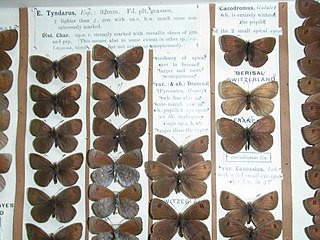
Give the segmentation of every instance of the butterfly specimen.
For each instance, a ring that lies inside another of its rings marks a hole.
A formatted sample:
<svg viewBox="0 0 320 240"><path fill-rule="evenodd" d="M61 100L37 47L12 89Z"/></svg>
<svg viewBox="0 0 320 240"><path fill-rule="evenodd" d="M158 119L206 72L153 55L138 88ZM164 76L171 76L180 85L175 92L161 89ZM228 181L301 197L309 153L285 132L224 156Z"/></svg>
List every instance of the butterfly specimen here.
<svg viewBox="0 0 320 240"><path fill-rule="evenodd" d="M139 217L133 218L129 220L128 220L121 224L116 228L112 227L109 223L102 219L101 219L94 216L88 218L88 225L89 231L93 234L98 234L94 236L93 235L92 240L118 239L133 240L140 240L136 236L140 234L142 231L142 219Z"/></svg>
<svg viewBox="0 0 320 240"><path fill-rule="evenodd" d="M32 152L29 156L30 165L32 169L37 170L34 175L34 179L37 184L42 187L46 187L53 180L55 185L58 181L64 186L69 186L74 185L77 181L79 177L76 171L81 167L83 160L83 153L78 153L70 155L57 163L52 163L48 160L40 155L33 153Z"/></svg>
<svg viewBox="0 0 320 240"><path fill-rule="evenodd" d="M320 120L316 120L312 122L310 123L312 124L302 127L301 129L303 138L307 144L314 145L317 147L319 147L320 139Z"/></svg>
<svg viewBox="0 0 320 240"><path fill-rule="evenodd" d="M99 137L94 140L93 145L95 149L108 153L109 153L113 150L115 153L118 149L119 144L125 153L126 152L136 149L142 148L143 143L140 137L143 136L146 130L146 118L141 118L137 119L130 122L119 129L115 128L111 123L102 118L96 117L93 120L93 131L94 135Z"/></svg>
<svg viewBox="0 0 320 240"><path fill-rule="evenodd" d="M118 182L123 187L128 187L134 184L138 183L140 176L139 172L135 169L141 166L143 161L141 149L136 149L123 154L115 162L105 153L98 150L92 149L88 151L88 163L89 167L95 169L91 174L92 181L103 186L107 187L111 184L113 180Z"/></svg>
<svg viewBox="0 0 320 240"><path fill-rule="evenodd" d="M316 94L316 93L320 92L320 79L313 77L305 77L298 80L298 86L300 91L305 94L308 95Z"/></svg>
<svg viewBox="0 0 320 240"><path fill-rule="evenodd" d="M248 62L250 66L255 67L260 67L264 65L268 59L268 54L272 52L275 46L276 39L272 37L267 37L256 40L252 42L247 42L238 37L231 35L224 35L219 37L219 41L220 47L224 53L224 58L227 63L231 66L239 66L244 60Z"/></svg>
<svg viewBox="0 0 320 240"><path fill-rule="evenodd" d="M81 197L81 191L79 186L75 186L64 189L56 195L51 197L42 191L33 187L29 187L27 192L27 196L29 203L33 206L31 210L31 215L34 220L39 223L45 222L51 217L56 218L59 222L64 223L70 222L74 218L76 214L76 210L72 205L78 203Z"/></svg>
<svg viewBox="0 0 320 240"><path fill-rule="evenodd" d="M307 164L311 166L320 165L320 149L317 147L311 147L309 146L302 149L302 154L303 158L306 163Z"/></svg>
<svg viewBox="0 0 320 240"><path fill-rule="evenodd" d="M93 66L93 71L96 77L100 79L106 79L110 77L114 73L115 78L119 78L119 74L124 80L133 80L138 76L140 72L140 68L137 64L141 62L143 58L143 48L139 46L128 50L117 57L112 51L105 47L99 44L93 45L92 56L93 61L101 61Z"/></svg>
<svg viewBox="0 0 320 240"><path fill-rule="evenodd" d="M10 112L7 110L0 110L0 149L4 148L7 144L8 142L8 138L4 131L8 129L10 122Z"/></svg>
<svg viewBox="0 0 320 240"><path fill-rule="evenodd" d="M305 232L309 240L310 239L315 240L320 238L320 224L313 224L315 225L311 225L307 227L305 227Z"/></svg>
<svg viewBox="0 0 320 240"><path fill-rule="evenodd" d="M161 155L156 160L168 166L173 169L177 166L179 168L183 167L185 169L199 162L204 161L204 158L200 155L208 150L208 142L209 140L207 135L201 136L192 140L183 146L178 146L171 140L165 136L158 134L155 137L155 141L156 149Z"/></svg>
<svg viewBox="0 0 320 240"><path fill-rule="evenodd" d="M210 235L207 226L200 221L207 219L210 213L210 204L208 200L204 200L196 202L190 206L182 213L178 213L167 203L159 199L151 199L150 204L149 212L150 216L153 220L160 220L152 225L152 233L150 239L154 240L162 238L156 238L155 235L163 236L163 239L172 239L174 235L178 232L179 236L189 240L194 239L211 240ZM195 237L200 231L202 236Z"/></svg>
<svg viewBox="0 0 320 240"><path fill-rule="evenodd" d="M4 189L6 185L6 182L3 176L2 175L3 173L7 173L9 170L11 165L12 159L12 155L7 153L0 153L0 191L1 193Z"/></svg>
<svg viewBox="0 0 320 240"><path fill-rule="evenodd" d="M32 101L36 102L33 107L33 111L38 117L43 118L47 117L53 110L55 114L60 113L64 117L71 117L75 115L79 109L79 105L75 102L81 97L81 87L78 83L67 87L55 94L51 94L50 92L43 88L35 85L31 85L30 90L30 94Z"/></svg>
<svg viewBox="0 0 320 240"><path fill-rule="evenodd" d="M33 146L36 151L40 153L47 153L55 143L55 147L59 147L64 153L69 153L75 150L78 144L78 142L74 135L78 135L81 131L82 127L82 121L79 119L74 119L64 122L59 126L57 128L48 126L45 122L37 119L33 119L30 124L30 132L35 138L33 141Z"/></svg>
<svg viewBox="0 0 320 240"><path fill-rule="evenodd" d="M268 222L263 223L255 228L250 227L248 228L242 223L238 221L225 217L223 218L219 219L219 229L221 234L225 237L232 237L229 239L236 240L269 240L276 239L280 236L282 229L282 220L272 220Z"/></svg>
<svg viewBox="0 0 320 240"><path fill-rule="evenodd" d="M308 77L313 77L320 78L320 56L308 57L307 56L303 58L298 60L298 66L302 74L303 74Z"/></svg>
<svg viewBox="0 0 320 240"><path fill-rule="evenodd" d="M307 45L317 41L320 41L320 28L319 28L315 26L300 26L295 29L295 35L298 42L303 45Z"/></svg>
<svg viewBox="0 0 320 240"><path fill-rule="evenodd" d="M124 93L118 94L114 93L111 89L104 85L97 82L92 85L92 95L95 100L100 100L93 106L93 111L97 117L105 118L110 116L114 112L116 117L120 113L123 117L127 119L131 119L135 117L140 113L141 107L139 104L139 102L143 101L145 97L145 86L141 85L134 86L123 92Z"/></svg>
<svg viewBox="0 0 320 240"><path fill-rule="evenodd" d="M52 240L50 239L59 240L67 240L65 239L72 240L80 240L82 236L83 227L81 223L74 223L67 226L61 229L60 229L55 233L48 234L43 230L35 225L27 222L26 227L27 236L29 240Z"/></svg>
<svg viewBox="0 0 320 240"><path fill-rule="evenodd" d="M222 191L220 197L220 203L223 209L230 211L226 214L226 218L227 217L240 222L243 224L252 222L256 227L263 223L269 222L270 221L275 219L270 211L271 210L275 209L278 203L278 193L275 191L270 192L260 197L254 201L246 203L236 195L230 192Z"/></svg>
<svg viewBox="0 0 320 240"><path fill-rule="evenodd" d="M309 17L318 13L320 13L320 3L316 1L312 0L296 0L295 5L296 12L297 14L300 18L304 18Z"/></svg>
<svg viewBox="0 0 320 240"><path fill-rule="evenodd" d="M320 119L320 92L319 92L308 97L308 98L302 106L302 113L305 119L311 122Z"/></svg>
<svg viewBox="0 0 320 240"><path fill-rule="evenodd" d="M10 30L6 30L0 31L0 70L7 70L11 67L12 63L12 61L10 57L6 52L12 50L15 46L17 42L18 38L18 34L17 30L13 29L8 29Z"/></svg>
<svg viewBox="0 0 320 240"><path fill-rule="evenodd" d="M137 183L129 187L124 189L117 193L115 193L107 188L98 184L94 183L89 186L89 199L93 201L92 208L93 213L98 217L105 218L109 216L113 213L114 214L118 211L119 215L126 219L130 219L136 216L139 210L139 206L136 202L140 200L142 195L141 185Z"/></svg>
<svg viewBox="0 0 320 240"><path fill-rule="evenodd" d="M167 197L171 194L174 189L176 193L181 192L189 198L198 198L202 196L206 193L207 186L204 180L207 179L211 172L211 161L203 161L195 164L189 167L181 172L176 172L171 168L166 165L156 161L149 161L145 163L145 171L147 175L150 179L154 181L151 186L152 193L157 196L161 198Z"/></svg>
<svg viewBox="0 0 320 240"><path fill-rule="evenodd" d="M71 54L62 58L63 59L52 61L45 57L37 55L30 56L29 60L31 68L36 72L36 78L40 83L45 84L50 83L53 78L59 78L62 82L67 83L71 82L75 80L77 76L77 71L76 69L80 66L82 58L81 54L74 53L76 54Z"/></svg>
<svg viewBox="0 0 320 240"><path fill-rule="evenodd" d="M273 138L271 134L274 130L275 126L275 122L272 116L268 115L260 119L253 124L248 128L243 127L238 123L232 120L226 118L222 118L218 119L216 123L217 131L218 135L222 137L221 143L223 150L228 153L233 154L239 152L245 145L245 151L249 150L250 145L258 152L263 152L268 150L272 147L273 143Z"/></svg>
<svg viewBox="0 0 320 240"><path fill-rule="evenodd" d="M226 80L219 83L218 88L220 97L224 100L221 106L222 110L226 115L230 116L234 116L239 114L244 108L247 110L251 109L257 116L265 116L271 113L274 108L274 103L270 100L277 95L278 91L278 82L274 81L268 82L261 85L250 91L245 90L235 83Z"/></svg>

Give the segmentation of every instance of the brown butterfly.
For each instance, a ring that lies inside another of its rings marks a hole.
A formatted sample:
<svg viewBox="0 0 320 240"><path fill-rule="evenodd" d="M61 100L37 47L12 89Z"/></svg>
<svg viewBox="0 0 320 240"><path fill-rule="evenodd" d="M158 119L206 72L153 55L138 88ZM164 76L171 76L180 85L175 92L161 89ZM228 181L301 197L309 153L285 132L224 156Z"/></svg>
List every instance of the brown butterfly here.
<svg viewBox="0 0 320 240"><path fill-rule="evenodd" d="M63 159L57 163L52 163L48 160L40 155L33 153L29 155L30 164L31 168L37 170L34 175L34 179L37 184L42 187L46 187L53 180L55 185L58 181L64 186L69 186L74 185L77 181L79 177L76 171L81 167L83 160L83 154L79 153L73 154Z"/></svg>
<svg viewBox="0 0 320 240"><path fill-rule="evenodd" d="M6 185L6 182L3 176L2 175L3 173L7 173L9 170L11 165L12 159L12 155L7 153L0 153L0 191L1 193L4 189Z"/></svg>
<svg viewBox="0 0 320 240"><path fill-rule="evenodd" d="M92 149L88 151L87 159L89 167L95 169L91 174L92 181L103 186L107 187L111 184L113 180L118 182L123 187L129 187L134 184L138 183L140 176L139 172L135 169L141 166L143 161L141 149L136 149L128 152L120 156L117 161L114 162L107 154L98 150Z"/></svg>
<svg viewBox="0 0 320 240"><path fill-rule="evenodd" d="M302 113L305 119L311 122L320 119L320 92L319 92L308 97L308 98L302 106Z"/></svg>
<svg viewBox="0 0 320 240"><path fill-rule="evenodd" d="M320 3L316 1L312 0L296 0L295 5L296 12L297 14L300 18L304 18L309 17L318 13L320 13Z"/></svg>
<svg viewBox="0 0 320 240"><path fill-rule="evenodd" d="M320 56L311 57L307 57L307 56L303 58L298 60L298 66L302 74L303 74L308 77L313 77L320 78Z"/></svg>
<svg viewBox="0 0 320 240"><path fill-rule="evenodd" d="M231 35L224 35L219 37L219 41L220 47L224 53L224 58L227 63L231 66L239 66L244 60L248 62L250 66L255 67L260 67L264 65L268 59L268 54L272 52L275 46L276 39L272 37L267 37L256 40L252 42L247 42L238 37Z"/></svg>
<svg viewBox="0 0 320 240"><path fill-rule="evenodd" d="M0 73L0 93L6 93L11 89L13 81L13 75L12 71L8 70L1 70Z"/></svg>
<svg viewBox="0 0 320 240"><path fill-rule="evenodd" d="M271 210L275 209L278 203L278 193L275 191L270 192L260 197L254 201L246 203L236 195L230 192L222 191L220 197L220 203L222 208L229 211L225 216L234 220L239 221L243 224L252 222L256 227L263 223L268 222L275 219L270 211Z"/></svg>
<svg viewBox="0 0 320 240"><path fill-rule="evenodd" d="M303 203L304 207L306 210L310 215L315 216L320 215L320 194L319 190L317 190L314 195L314 197L306 198L308 199L303 200Z"/></svg>
<svg viewBox="0 0 320 240"><path fill-rule="evenodd" d="M1 110L0 113L0 149L2 149L6 146L8 142L8 138L4 131L8 129L10 122L10 112L7 110Z"/></svg>
<svg viewBox="0 0 320 240"><path fill-rule="evenodd" d="M315 189L320 188L320 165L315 165L310 169L305 172L305 174L306 180L309 186L313 189Z"/></svg>
<svg viewBox="0 0 320 240"><path fill-rule="evenodd" d="M142 221L141 217L131 218L133 219L128 220L123 223L118 227L116 229L112 227L109 223L102 219L101 219L94 216L88 218L88 225L89 231L93 234L98 234L91 238L94 240L115 239L136 240L140 240L136 236L140 234L142 231Z"/></svg>
<svg viewBox="0 0 320 240"><path fill-rule="evenodd" d="M12 50L15 46L17 42L18 38L18 34L17 30L13 29L8 29L10 30L6 30L0 31L0 70L7 70L11 67L12 63L12 61L10 57L6 52Z"/></svg>
<svg viewBox="0 0 320 240"><path fill-rule="evenodd" d="M305 94L308 95L316 94L316 93L320 92L320 79L313 77L304 77L298 80L298 86L300 91Z"/></svg>
<svg viewBox="0 0 320 240"><path fill-rule="evenodd" d="M300 26L295 29L295 35L298 42L303 45L307 45L320 40L320 28L313 26Z"/></svg>
<svg viewBox="0 0 320 240"><path fill-rule="evenodd" d="M239 114L244 108L247 110L251 109L257 116L265 116L271 113L274 108L274 103L270 100L277 95L278 91L278 82L274 81L268 82L261 85L257 87L251 91L246 91L238 85L230 81L225 80L219 83L218 88L220 97L224 100L221 106L222 110L226 115L230 116L234 116Z"/></svg>
<svg viewBox="0 0 320 240"><path fill-rule="evenodd" d="M315 145L316 147L320 147L319 145L320 141L320 118L319 120L312 121L310 125L305 126L301 128L302 134L303 137L306 143L311 145Z"/></svg>
<svg viewBox="0 0 320 240"><path fill-rule="evenodd" d="M181 192L189 198L198 198L202 196L206 193L207 186L204 180L207 179L211 172L211 161L204 161L197 163L186 169L181 172L176 172L171 168L166 165L156 161L149 161L145 163L145 171L147 175L150 179L154 181L151 186L152 193L157 196L161 198L166 198L171 194L174 189L176 193Z"/></svg>
<svg viewBox="0 0 320 240"><path fill-rule="evenodd" d="M245 145L245 151L249 150L250 145L258 152L263 152L268 150L272 147L273 143L273 138L271 134L274 130L275 126L275 122L272 116L268 115L260 119L253 124L248 128L243 127L238 123L232 120L226 118L222 118L218 119L216 124L217 130L218 135L222 137L221 143L223 150L228 153L233 154L239 152Z"/></svg>
<svg viewBox="0 0 320 240"><path fill-rule="evenodd" d="M221 234L225 237L232 237L229 239L236 240L269 240L276 239L280 236L282 229L282 220L273 220L264 223L260 225L255 228L250 227L248 228L242 223L238 221L225 217L223 218L219 219L219 229Z"/></svg>
<svg viewBox="0 0 320 240"><path fill-rule="evenodd" d="M178 146L171 140L165 136L158 134L155 137L155 141L156 149L161 155L157 157L157 161L162 163L168 166L173 169L177 166L179 168L183 167L185 169L199 162L204 161L204 158L200 155L208 150L208 142L209 140L207 135L201 136L192 140L183 146Z"/></svg>
<svg viewBox="0 0 320 240"><path fill-rule="evenodd" d="M59 240L67 240L65 239L72 240L80 240L82 236L83 227L81 223L74 223L67 226L61 229L55 233L48 234L43 230L35 225L27 222L26 227L27 236L29 240L52 240L50 239Z"/></svg>
<svg viewBox="0 0 320 240"><path fill-rule="evenodd" d="M55 94L51 94L50 92L43 88L35 85L31 85L30 90L30 94L32 101L36 102L33 107L33 111L38 117L43 118L47 117L53 110L55 114L60 113L64 117L71 117L75 115L79 109L79 105L75 102L81 97L81 88L80 84L75 84L67 87Z"/></svg>
<svg viewBox="0 0 320 240"><path fill-rule="evenodd" d="M92 208L93 213L98 217L105 218L109 216L113 213L114 215L118 210L119 215L126 219L130 219L136 216L139 210L139 206L136 202L140 200L142 195L141 185L137 183L116 193L101 185L94 183L89 185L89 199L93 201Z"/></svg>
<svg viewBox="0 0 320 240"><path fill-rule="evenodd" d="M124 118L131 119L135 117L140 113L141 107L139 104L139 102L143 101L145 97L145 88L143 85L139 85L132 87L120 94L114 93L111 89L101 83L95 82L92 87L92 95L95 100L100 100L93 106L93 111L97 117L105 118L110 116L114 111L116 116L118 116L120 112Z"/></svg>
<svg viewBox="0 0 320 240"><path fill-rule="evenodd" d="M52 128L42 121L37 119L33 119L30 124L30 132L35 138L33 141L33 146L36 151L40 153L47 153L55 143L55 147L59 147L64 153L69 153L75 150L78 144L78 142L74 135L78 135L81 131L82 127L82 121L79 119L73 119L65 122L56 128L54 127Z"/></svg>
<svg viewBox="0 0 320 240"><path fill-rule="evenodd" d="M71 82L75 80L77 76L77 71L76 69L80 66L82 58L81 54L74 53L76 54L71 54L62 58L63 59L52 61L44 56L34 55L29 58L30 65L32 69L36 72L36 77L39 82L43 84L46 84L51 82L53 78L59 78L62 82L67 83Z"/></svg>
<svg viewBox="0 0 320 240"><path fill-rule="evenodd" d="M320 10L319 13L316 14L309 17L305 19L302 25L303 26L315 26L319 27L320 25Z"/></svg>
<svg viewBox="0 0 320 240"><path fill-rule="evenodd" d="M320 149L316 147L309 147L309 146L302 149L302 154L303 158L306 163L307 164L311 166L320 165Z"/></svg>
<svg viewBox="0 0 320 240"><path fill-rule="evenodd" d="M320 239L320 224L314 224L316 225L311 225L307 227L305 227L305 232L308 238L308 239L317 240L315 239Z"/></svg>
<svg viewBox="0 0 320 240"><path fill-rule="evenodd" d="M93 145L95 149L108 153L109 153L113 150L115 153L118 149L119 144L125 153L126 152L136 149L142 148L143 143L140 137L143 136L146 130L146 118L140 118L130 122L124 126L119 129L115 128L111 123L102 118L96 117L93 120L93 131L94 135L99 137L94 140Z"/></svg>
<svg viewBox="0 0 320 240"><path fill-rule="evenodd" d="M207 219L210 213L210 204L208 200L199 201L195 203L190 206L182 213L178 213L167 203L159 199L151 199L150 204L149 212L150 216L153 220L161 220L153 224L152 229L152 233L150 239L154 240L159 239L154 236L159 235L164 237L164 239L172 239L174 235L178 232L179 236L189 240L191 239L195 239L194 236L200 232L202 233L201 238L198 239L211 240L210 235L207 226L200 221Z"/></svg>
<svg viewBox="0 0 320 240"><path fill-rule="evenodd" d="M79 186L73 186L63 190L56 195L51 197L42 191L33 187L29 187L27 192L27 196L29 203L33 206L31 210L31 215L34 220L39 223L45 222L51 217L56 218L59 222L64 223L70 222L74 218L76 214L76 209L71 205L78 203L81 197L81 191Z"/></svg>
<svg viewBox="0 0 320 240"><path fill-rule="evenodd" d="M101 61L93 66L93 71L96 77L100 79L106 79L110 77L113 72L116 79L120 76L125 80L133 80L138 76L140 72L140 68L137 64L141 62L143 58L143 48L139 46L128 50L117 57L112 51L105 47L99 44L93 45L92 56L93 61Z"/></svg>

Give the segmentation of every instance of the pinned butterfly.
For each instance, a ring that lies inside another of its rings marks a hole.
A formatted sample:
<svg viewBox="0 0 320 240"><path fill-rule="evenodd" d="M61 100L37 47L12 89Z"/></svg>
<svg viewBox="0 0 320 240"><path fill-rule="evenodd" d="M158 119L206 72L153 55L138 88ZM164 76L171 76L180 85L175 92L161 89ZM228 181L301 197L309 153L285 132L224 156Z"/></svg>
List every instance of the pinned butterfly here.
<svg viewBox="0 0 320 240"><path fill-rule="evenodd" d="M140 67L137 65L143 60L143 48L140 46L130 49L118 56L115 55L112 51L105 47L99 44L93 45L92 56L93 61L101 61L93 66L93 71L96 77L100 79L105 79L109 78L113 73L116 79L120 76L125 80L129 81L134 79L139 76L140 71Z"/></svg>
<svg viewBox="0 0 320 240"><path fill-rule="evenodd" d="M268 54L272 52L274 48L277 40L273 37L267 37L258 39L252 42L247 41L247 42L238 37L231 35L224 35L219 37L219 41L220 47L223 52L225 52L224 57L225 61L231 66L237 66L241 65L244 60L249 63L250 66L255 67L261 67L267 62L268 58Z"/></svg>

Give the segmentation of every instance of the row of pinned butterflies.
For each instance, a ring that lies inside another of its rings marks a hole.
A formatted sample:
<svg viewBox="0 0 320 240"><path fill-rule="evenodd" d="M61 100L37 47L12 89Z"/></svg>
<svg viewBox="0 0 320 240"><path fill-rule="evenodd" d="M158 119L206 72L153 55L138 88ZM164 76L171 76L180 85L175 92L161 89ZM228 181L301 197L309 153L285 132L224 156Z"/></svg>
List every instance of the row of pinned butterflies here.
<svg viewBox="0 0 320 240"><path fill-rule="evenodd" d="M9 101L5 94L11 89L13 82L13 74L11 70L9 70L12 64L12 60L10 56L7 52L13 49L16 45L18 38L18 34L17 30L13 29L6 30L0 31L0 150L6 146L8 142L8 136L3 132L8 129L10 122L10 113L8 109L9 105ZM0 153L0 192L2 192L6 186L6 182L2 174L8 172L10 168L12 160L12 155L9 153Z"/></svg>
<svg viewBox="0 0 320 240"><path fill-rule="evenodd" d="M318 189L315 193L313 197L308 198L303 201L304 208L313 218L313 225L305 227L305 233L309 239L319 239L320 237L319 231L320 227L320 196L319 192L320 184L320 150L319 146L320 142L320 73L319 69L320 65L320 3L313 0L296 0L296 12L299 17L304 19L302 26L297 27L295 30L295 35L298 42L304 46L305 57L299 59L297 63L301 73L306 76L298 80L298 86L301 92L309 97L306 100L302 105L302 113L305 119L312 123L301 128L302 135L306 143L310 145L302 149L302 155L304 160L311 168L305 172L306 181L312 189Z"/></svg>

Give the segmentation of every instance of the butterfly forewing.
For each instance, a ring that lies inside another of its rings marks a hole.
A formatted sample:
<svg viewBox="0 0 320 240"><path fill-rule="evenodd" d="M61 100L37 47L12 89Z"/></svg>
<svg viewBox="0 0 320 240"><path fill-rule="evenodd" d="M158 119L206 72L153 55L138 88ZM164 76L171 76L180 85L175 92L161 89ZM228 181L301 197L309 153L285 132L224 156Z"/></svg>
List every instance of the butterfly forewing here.
<svg viewBox="0 0 320 240"><path fill-rule="evenodd" d="M316 147L306 147L302 149L302 155L304 160L307 164L311 166L320 165L320 149Z"/></svg>
<svg viewBox="0 0 320 240"><path fill-rule="evenodd" d="M45 57L37 55L32 55L34 56L30 56L29 60L30 66L36 73L36 77L39 82L43 84L45 84L50 83L55 75L54 65L52 61L49 59Z"/></svg>
<svg viewBox="0 0 320 240"><path fill-rule="evenodd" d="M300 26L295 29L295 35L298 42L303 45L307 45L313 43L317 41L320 41L320 28L313 26Z"/></svg>
<svg viewBox="0 0 320 240"><path fill-rule="evenodd" d="M313 224L315 225L311 225L307 227L305 227L305 232L308 238L311 239L316 240L314 239L319 239L320 237L320 224Z"/></svg>
<svg viewBox="0 0 320 240"><path fill-rule="evenodd" d="M219 36L219 41L220 47L225 54L224 53L224 58L227 63L232 66L237 66L241 65L241 64L246 57L246 42L240 38L230 35L224 35L220 37Z"/></svg>
<svg viewBox="0 0 320 240"><path fill-rule="evenodd" d="M308 56L298 60L298 66L300 70L305 76L309 77L313 77L320 78L320 72L319 68L320 64L320 56L308 57Z"/></svg>
<svg viewBox="0 0 320 240"><path fill-rule="evenodd" d="M120 76L125 80L132 80L136 78L139 75L140 71L140 67L136 64L141 62L143 58L143 48L139 46L128 50L115 59L117 60L118 66L118 70L117 70Z"/></svg>
<svg viewBox="0 0 320 240"><path fill-rule="evenodd" d="M276 40L275 38L271 37L266 37L264 38L258 39L250 43L248 43L249 45L249 49L247 53L247 60L252 67L260 67L264 65L267 62L268 58L268 54L272 52L275 46Z"/></svg>
<svg viewBox="0 0 320 240"><path fill-rule="evenodd" d="M80 66L82 58L81 54L75 53L76 54L71 54L57 61L57 69L56 74L60 79L62 82L67 83L71 82L75 80L77 76L77 71L76 69Z"/></svg>
<svg viewBox="0 0 320 240"><path fill-rule="evenodd" d="M302 113L306 120L311 122L316 120L320 119L320 92L319 92L308 97L308 98L302 106Z"/></svg>
<svg viewBox="0 0 320 240"><path fill-rule="evenodd" d="M299 90L303 93L307 95L311 95L320 92L320 81L318 78L312 77L305 77L298 80L298 84Z"/></svg>
<svg viewBox="0 0 320 240"><path fill-rule="evenodd" d="M8 153L0 153L0 173L5 173L9 171L12 161L12 155Z"/></svg>
<svg viewBox="0 0 320 240"><path fill-rule="evenodd" d="M305 126L301 128L303 139L304 137L305 142L312 145L316 145L316 144L320 143L320 120L315 120L309 125Z"/></svg>
<svg viewBox="0 0 320 240"><path fill-rule="evenodd" d="M44 231L40 228L33 224L29 223L27 223L26 226L26 230L27 236L29 240L50 240L50 236Z"/></svg>
<svg viewBox="0 0 320 240"><path fill-rule="evenodd" d="M318 13L320 13L320 3L316 1L312 0L296 0L295 5L296 13L297 13L299 17L304 18L309 17Z"/></svg>
<svg viewBox="0 0 320 240"><path fill-rule="evenodd" d="M0 31L0 48L1 50L5 50L7 51L12 50L15 46L17 42L18 38L18 31L14 29L8 29L10 30L6 30Z"/></svg>
<svg viewBox="0 0 320 240"><path fill-rule="evenodd" d="M0 93L6 93L11 89L13 81L13 75L12 71L8 70L0 70Z"/></svg>

